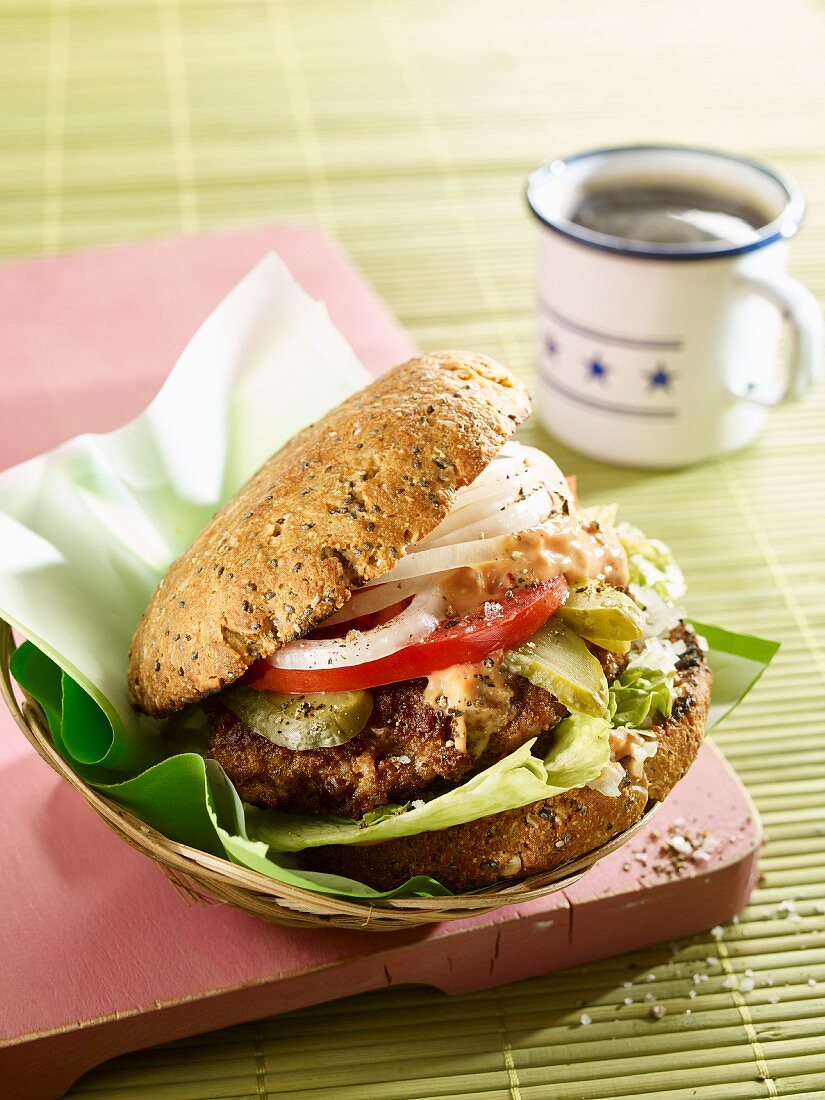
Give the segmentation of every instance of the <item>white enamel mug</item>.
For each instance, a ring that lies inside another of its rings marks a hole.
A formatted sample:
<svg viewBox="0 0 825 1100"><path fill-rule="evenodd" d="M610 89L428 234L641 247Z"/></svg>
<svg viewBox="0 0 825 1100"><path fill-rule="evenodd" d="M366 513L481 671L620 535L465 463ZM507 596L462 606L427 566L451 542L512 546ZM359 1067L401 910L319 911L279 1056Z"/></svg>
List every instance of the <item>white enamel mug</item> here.
<svg viewBox="0 0 825 1100"><path fill-rule="evenodd" d="M636 146L600 150L548 163L532 174L527 185L528 204L542 225L538 291L540 349L537 394L537 413L549 432L574 449L605 462L644 467L677 467L741 448L760 435L769 407L806 394L820 370L823 338L822 313L810 292L786 274L787 240L798 230L805 204L797 184L786 175L755 161L705 149L673 146ZM671 245L638 243L586 229L569 221L585 187L642 178L649 182L685 183L733 195L766 212L766 222L745 245L721 241ZM790 325L790 357L786 370L777 363L782 318Z"/></svg>

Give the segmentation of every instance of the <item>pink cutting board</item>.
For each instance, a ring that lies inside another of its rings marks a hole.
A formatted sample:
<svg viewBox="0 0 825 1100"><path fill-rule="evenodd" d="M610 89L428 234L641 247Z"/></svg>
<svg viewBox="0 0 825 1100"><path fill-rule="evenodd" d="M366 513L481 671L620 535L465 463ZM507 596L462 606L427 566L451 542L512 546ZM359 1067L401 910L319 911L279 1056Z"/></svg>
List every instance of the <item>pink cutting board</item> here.
<svg viewBox="0 0 825 1100"><path fill-rule="evenodd" d="M746 903L755 880L761 832L755 810L733 773L710 744L646 830L564 893L473 919L396 934L298 930L267 924L220 904L193 904L179 895L155 865L117 839L76 794L33 753L7 714L0 715L0 816L4 836L0 899L0 1099L43 1100L59 1096L85 1070L118 1053L392 984L425 983L451 993L487 987L699 931L729 918ZM121 247L0 267L0 467L16 463L83 431L112 429L146 406L195 329L232 286L270 249L276 250L310 293L326 301L333 319L375 374L412 353L410 340L346 257L314 230L297 226L274 226ZM680 869L660 851L672 833L710 833L717 845L704 863L689 859Z"/></svg>

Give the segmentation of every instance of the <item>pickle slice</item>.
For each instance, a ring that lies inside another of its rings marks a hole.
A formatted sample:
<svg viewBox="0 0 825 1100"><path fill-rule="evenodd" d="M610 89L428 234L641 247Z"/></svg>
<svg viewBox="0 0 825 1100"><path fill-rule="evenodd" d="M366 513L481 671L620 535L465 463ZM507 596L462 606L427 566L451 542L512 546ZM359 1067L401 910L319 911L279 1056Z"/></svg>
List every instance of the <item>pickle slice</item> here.
<svg viewBox="0 0 825 1100"><path fill-rule="evenodd" d="M630 652L631 645L631 641L623 641L599 638L580 635L587 641L611 652L621 655L625 655Z"/></svg>
<svg viewBox="0 0 825 1100"><path fill-rule="evenodd" d="M250 729L279 746L296 751L306 751L340 746L355 737L364 729L372 710L372 697L370 692L357 690L342 692L295 695L256 690L239 685L223 696L223 702Z"/></svg>
<svg viewBox="0 0 825 1100"><path fill-rule="evenodd" d="M633 641L643 636L645 621L643 610L626 594L603 583L589 581L585 585L571 590L567 601L559 610L558 614L565 623L578 634L592 640L601 639L616 641Z"/></svg>
<svg viewBox="0 0 825 1100"><path fill-rule="evenodd" d="M608 684L599 660L590 652L582 639L565 625L558 617L554 616L528 641L518 648L504 652L503 663L508 670L525 678L535 685L551 693L571 712L600 717L606 713L608 702Z"/></svg>

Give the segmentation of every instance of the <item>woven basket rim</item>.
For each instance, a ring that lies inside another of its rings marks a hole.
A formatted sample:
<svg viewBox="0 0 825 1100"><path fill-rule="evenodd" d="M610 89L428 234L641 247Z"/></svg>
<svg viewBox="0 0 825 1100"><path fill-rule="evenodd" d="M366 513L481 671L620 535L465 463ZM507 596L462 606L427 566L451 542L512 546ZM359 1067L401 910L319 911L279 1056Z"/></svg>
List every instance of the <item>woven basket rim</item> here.
<svg viewBox="0 0 825 1100"><path fill-rule="evenodd" d="M533 875L514 883L504 882L474 893L424 898L346 899L294 886L168 838L86 783L56 749L43 710L13 680L9 665L16 647L11 626L0 618L0 693L21 731L43 760L79 793L112 830L134 848L158 863L178 890L192 901L218 900L270 921L304 926L341 927L383 931L472 916L507 905L527 902L567 888L577 882L597 861L621 847L648 823L660 803L650 802L643 816L626 830L580 858L548 872Z"/></svg>

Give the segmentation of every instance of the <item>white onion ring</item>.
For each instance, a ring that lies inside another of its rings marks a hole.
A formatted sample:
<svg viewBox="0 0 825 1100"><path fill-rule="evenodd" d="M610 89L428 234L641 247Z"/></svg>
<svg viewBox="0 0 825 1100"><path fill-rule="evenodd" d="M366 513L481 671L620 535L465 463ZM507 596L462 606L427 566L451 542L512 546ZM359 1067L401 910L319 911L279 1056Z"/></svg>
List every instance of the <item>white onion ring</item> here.
<svg viewBox="0 0 825 1100"><path fill-rule="evenodd" d="M550 457L537 449L514 443L507 444L489 466L469 485L458 491L454 507L442 526L446 526L453 515L464 507L492 498L500 505L527 494L539 486L571 502L572 496L570 488L561 470Z"/></svg>
<svg viewBox="0 0 825 1100"><path fill-rule="evenodd" d="M390 580L394 582L453 570L465 566L479 565L500 559L512 551L512 535L503 535L485 539L480 539L442 547L436 547L407 555L394 566L390 574L367 583L362 590L373 588ZM565 553L544 551L545 562L552 558L558 563L558 573L565 573L571 566L570 558ZM543 526L531 530L549 529Z"/></svg>
<svg viewBox="0 0 825 1100"><path fill-rule="evenodd" d="M395 582L376 583L375 587L357 589L340 610L323 622L324 627L344 624L361 616L378 612L426 589L433 587L434 581L432 577L424 577Z"/></svg>
<svg viewBox="0 0 825 1100"><path fill-rule="evenodd" d="M301 670L351 667L380 659L418 642L435 630L443 614L445 603L443 596L434 587L415 596L410 606L386 624L367 631L353 631L350 637L342 639L302 639L288 643L266 660L271 666L284 669Z"/></svg>
<svg viewBox="0 0 825 1100"><path fill-rule="evenodd" d="M469 541L475 539L485 539L499 535L513 534L536 527L549 517L555 506L550 495L545 489L539 489L530 495L510 503L493 512L486 510L481 516L468 514L467 518L468 522L463 526L429 542L425 549ZM417 549L413 553L422 552Z"/></svg>
<svg viewBox="0 0 825 1100"><path fill-rule="evenodd" d="M471 525L486 517L500 514L502 510L527 499L539 491L545 493L555 509L561 504L555 494L549 494L541 481L523 481L516 494L503 498L498 490L492 491L486 496L455 507L436 529L425 538L416 543L412 550L424 549L436 544L443 544L446 540L446 536L453 536L462 529ZM453 541L465 541L454 537Z"/></svg>
<svg viewBox="0 0 825 1100"><path fill-rule="evenodd" d="M543 483L543 479L532 473L524 463L507 460L494 467L488 466L477 479L469 485L458 490L450 516L466 507L472 506L480 502L491 500L499 504L518 495L519 489L529 481L532 484Z"/></svg>
<svg viewBox="0 0 825 1100"><path fill-rule="evenodd" d="M502 557L511 546L511 535L504 535L486 539L475 540L442 547L435 547L406 555L395 565L390 573L366 584L365 589L377 586L390 580L394 582L455 569L467 565L479 565Z"/></svg>

